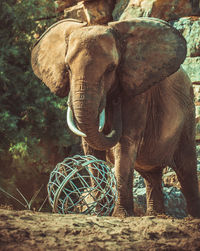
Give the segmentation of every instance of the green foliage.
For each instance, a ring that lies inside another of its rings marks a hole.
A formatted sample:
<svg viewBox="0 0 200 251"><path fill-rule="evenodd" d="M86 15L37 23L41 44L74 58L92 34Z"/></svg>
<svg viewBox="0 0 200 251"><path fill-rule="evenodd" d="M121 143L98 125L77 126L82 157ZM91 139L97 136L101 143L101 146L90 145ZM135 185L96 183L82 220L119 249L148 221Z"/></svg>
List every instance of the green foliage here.
<svg viewBox="0 0 200 251"><path fill-rule="evenodd" d="M77 144L78 139L71 135L67 129L65 120L66 106L66 99L61 100L53 95L34 75L30 63L30 56L31 48L36 38L48 27L57 20L56 19L47 17L55 16L54 9L54 0L9 0L0 2L0 38L1 42L0 51L0 185L12 192L12 188L18 185L24 192L24 187L32 185L27 191L29 197L40 187L43 182L47 180L47 175L54 165L66 155L71 153L72 146ZM46 175L45 178L41 175Z"/></svg>

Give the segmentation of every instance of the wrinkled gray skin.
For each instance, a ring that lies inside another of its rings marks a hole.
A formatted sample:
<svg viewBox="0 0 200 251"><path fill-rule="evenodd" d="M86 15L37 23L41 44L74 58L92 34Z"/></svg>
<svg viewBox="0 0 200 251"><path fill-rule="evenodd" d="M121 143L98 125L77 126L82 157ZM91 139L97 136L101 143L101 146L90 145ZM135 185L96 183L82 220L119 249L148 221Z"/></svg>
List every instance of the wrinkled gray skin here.
<svg viewBox="0 0 200 251"><path fill-rule="evenodd" d="M73 20L66 20L59 22L50 28L40 39L32 51L32 64L35 74L56 94L62 97L67 96L70 89L69 102L77 129L86 135L82 140L85 154L92 154L101 160L108 160L114 163L119 197L112 215L123 217L133 215L133 170L136 169L145 178L147 194L147 214L157 214L164 213L164 207L162 189L162 171L165 166L170 165L176 172L186 199L189 214L196 217L200 217L200 198L198 188L195 146L195 119L193 97L193 91L190 80L186 74L180 67L186 56L186 46L185 41L179 33L164 21L152 18L140 18L127 21L110 23L106 26L92 26ZM105 107L106 112L105 125L103 131L99 133L99 116Z"/></svg>

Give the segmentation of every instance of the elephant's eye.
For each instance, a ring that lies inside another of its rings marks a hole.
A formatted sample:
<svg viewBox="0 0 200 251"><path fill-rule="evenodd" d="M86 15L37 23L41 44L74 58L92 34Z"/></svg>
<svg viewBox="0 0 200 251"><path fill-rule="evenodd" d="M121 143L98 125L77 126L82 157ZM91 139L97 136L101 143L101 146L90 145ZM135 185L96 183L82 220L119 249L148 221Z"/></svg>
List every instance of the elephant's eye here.
<svg viewBox="0 0 200 251"><path fill-rule="evenodd" d="M115 64L110 64L107 68L105 73L110 73L115 70L115 66L116 68Z"/></svg>

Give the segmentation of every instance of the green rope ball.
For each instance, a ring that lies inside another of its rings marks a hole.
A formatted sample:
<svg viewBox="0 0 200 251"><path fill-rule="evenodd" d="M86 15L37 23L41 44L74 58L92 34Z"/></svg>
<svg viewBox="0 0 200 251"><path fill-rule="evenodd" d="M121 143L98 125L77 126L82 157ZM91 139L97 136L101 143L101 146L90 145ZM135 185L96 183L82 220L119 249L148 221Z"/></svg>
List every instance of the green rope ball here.
<svg viewBox="0 0 200 251"><path fill-rule="evenodd" d="M103 161L98 159L91 155L85 156L77 155L71 158L65 158L62 162L57 164L56 168L51 172L50 177L47 188L48 192L49 201L52 207L54 212L62 214L77 214L77 213L94 215L101 216L107 216L111 214L114 208L117 197L116 181L114 173L110 167Z"/></svg>

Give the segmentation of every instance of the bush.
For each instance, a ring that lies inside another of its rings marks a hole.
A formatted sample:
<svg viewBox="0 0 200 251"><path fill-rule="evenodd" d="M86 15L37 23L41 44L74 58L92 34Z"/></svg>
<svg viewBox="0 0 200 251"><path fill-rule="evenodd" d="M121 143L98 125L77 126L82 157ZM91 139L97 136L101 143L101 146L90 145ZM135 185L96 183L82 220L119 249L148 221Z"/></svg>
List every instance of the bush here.
<svg viewBox="0 0 200 251"><path fill-rule="evenodd" d="M66 99L61 100L53 95L34 75L30 63L30 54L32 45L38 36L48 27L56 21L54 10L54 1L50 0L9 0L0 2L0 35L1 39L0 58L0 162L0 186L10 193L14 194L17 186L25 196L30 197L40 188L41 184L47 183L49 173L58 161L78 150L79 150L79 139L71 134L67 128L65 118L66 109L67 103ZM1 203L11 203L10 199L6 199L5 195L0 192L0 199ZM44 190L38 203L43 199L46 189Z"/></svg>

